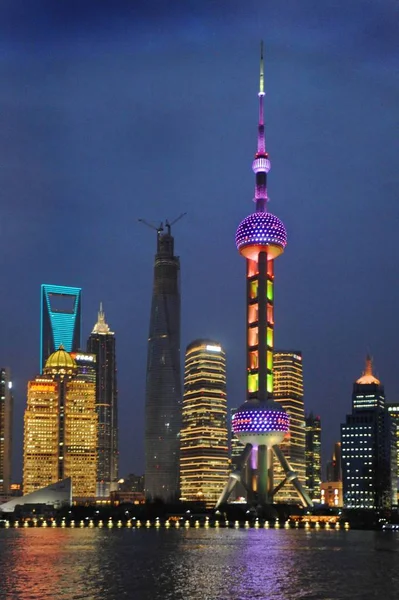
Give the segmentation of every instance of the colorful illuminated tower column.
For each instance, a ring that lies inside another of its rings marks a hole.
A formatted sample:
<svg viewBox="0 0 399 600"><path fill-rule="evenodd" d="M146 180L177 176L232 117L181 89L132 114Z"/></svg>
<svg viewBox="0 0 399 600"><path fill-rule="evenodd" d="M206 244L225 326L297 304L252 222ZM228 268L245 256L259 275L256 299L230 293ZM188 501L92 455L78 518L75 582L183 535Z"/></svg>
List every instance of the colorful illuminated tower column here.
<svg viewBox="0 0 399 600"><path fill-rule="evenodd" d="M285 479L278 489L287 481L293 483L304 506L312 503L298 480L297 474L292 471L279 446L289 429L289 417L283 408L272 400L273 388L274 301L274 259L283 253L287 240L285 227L279 219L267 211L267 175L271 166L265 143L264 110L264 78L263 43L261 49L259 100L259 117L257 150L252 166L256 178L255 191L255 211L241 222L236 233L236 246L241 255L246 259L247 267L247 400L234 414L232 424L234 432L245 447L237 466L218 501L218 505L227 500L236 482L240 481L247 489L248 499L264 505L272 502L273 496L277 489L273 489L273 450L285 473ZM241 474L247 460L250 460L249 477L245 482Z"/></svg>

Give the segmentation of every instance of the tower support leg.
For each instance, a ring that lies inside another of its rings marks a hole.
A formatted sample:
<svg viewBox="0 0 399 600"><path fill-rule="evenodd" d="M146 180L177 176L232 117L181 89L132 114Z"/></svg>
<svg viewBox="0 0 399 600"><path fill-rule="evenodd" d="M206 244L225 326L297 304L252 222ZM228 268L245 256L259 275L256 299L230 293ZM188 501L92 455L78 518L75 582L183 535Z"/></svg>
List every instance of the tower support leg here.
<svg viewBox="0 0 399 600"><path fill-rule="evenodd" d="M258 446L258 499L260 505L271 504L273 501L273 462L272 449L265 446Z"/></svg>
<svg viewBox="0 0 399 600"><path fill-rule="evenodd" d="M217 502L215 507L216 509L222 504L227 501L234 487L238 481L242 482L241 475L242 477L242 471L248 459L251 454L252 448L252 444L246 444L246 445L240 456L235 470L231 473L222 493L221 494Z"/></svg>
<svg viewBox="0 0 399 600"><path fill-rule="evenodd" d="M281 449L278 445L274 445L273 450L283 469L286 475L286 481L292 483L296 490L304 507L311 508L313 507L313 503L306 491L303 487L299 480L296 472L292 470L288 462Z"/></svg>
<svg viewBox="0 0 399 600"><path fill-rule="evenodd" d="M269 476L268 453L268 448L264 445L258 446L258 500L261 505L267 504L270 502L269 493L268 474Z"/></svg>

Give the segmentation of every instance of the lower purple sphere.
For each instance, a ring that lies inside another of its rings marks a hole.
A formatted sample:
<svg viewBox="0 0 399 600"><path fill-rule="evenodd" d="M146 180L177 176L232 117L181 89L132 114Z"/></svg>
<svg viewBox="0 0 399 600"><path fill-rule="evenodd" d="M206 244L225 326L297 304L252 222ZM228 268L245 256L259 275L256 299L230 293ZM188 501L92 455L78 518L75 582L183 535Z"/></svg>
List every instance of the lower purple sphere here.
<svg viewBox="0 0 399 600"><path fill-rule="evenodd" d="M235 434L242 443L250 443L254 446L265 445L269 447L280 443L284 438L285 434L289 432L289 416L279 404L273 401L268 401L263 403L251 401L246 401L237 411L234 415L232 421L232 428Z"/></svg>

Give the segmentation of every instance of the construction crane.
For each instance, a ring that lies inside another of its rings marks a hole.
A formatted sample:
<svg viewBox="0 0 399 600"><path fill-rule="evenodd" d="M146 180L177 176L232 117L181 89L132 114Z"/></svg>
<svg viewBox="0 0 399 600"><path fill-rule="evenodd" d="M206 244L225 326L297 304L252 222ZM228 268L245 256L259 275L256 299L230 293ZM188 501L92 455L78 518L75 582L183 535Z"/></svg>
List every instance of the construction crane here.
<svg viewBox="0 0 399 600"><path fill-rule="evenodd" d="M170 224L168 220L165 221L165 225L167 229L168 234L170 235L171 230L171 226L178 222L181 219L188 213L185 212L181 214L175 219L174 219Z"/></svg>
<svg viewBox="0 0 399 600"><path fill-rule="evenodd" d="M150 228L155 230L158 234L162 233L164 229L163 223L162 221L158 227L157 227L151 223L150 223L145 220L140 218L139 220L138 218L138 222L142 223Z"/></svg>
<svg viewBox="0 0 399 600"><path fill-rule="evenodd" d="M162 221L158 227L157 227L153 224L145 220L140 218L138 222L142 223L152 229L156 231L157 231L158 235L160 235L164 230L164 225ZM168 220L165 221L165 226L167 230L167 232L170 236L171 230L171 226L178 222L181 219L188 213L184 212L175 219L174 219L170 224Z"/></svg>

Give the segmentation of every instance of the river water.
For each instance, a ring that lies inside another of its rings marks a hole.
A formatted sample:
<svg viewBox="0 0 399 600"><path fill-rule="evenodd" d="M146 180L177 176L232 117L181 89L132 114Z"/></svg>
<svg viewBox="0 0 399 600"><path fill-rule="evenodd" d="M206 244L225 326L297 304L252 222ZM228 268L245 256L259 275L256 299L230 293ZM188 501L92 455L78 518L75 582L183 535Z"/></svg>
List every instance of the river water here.
<svg viewBox="0 0 399 600"><path fill-rule="evenodd" d="M7 600L162 600L305 600L399 600L399 534L382 532L279 530L192 529L188 530L82 529L40 529L0 529L0 600Z"/></svg>

